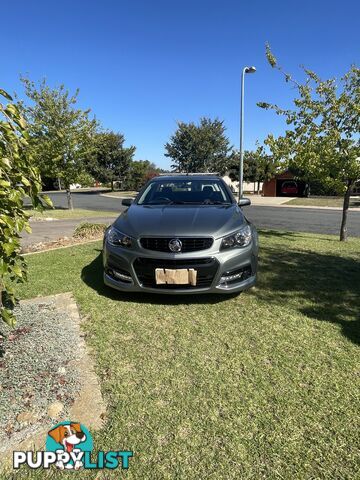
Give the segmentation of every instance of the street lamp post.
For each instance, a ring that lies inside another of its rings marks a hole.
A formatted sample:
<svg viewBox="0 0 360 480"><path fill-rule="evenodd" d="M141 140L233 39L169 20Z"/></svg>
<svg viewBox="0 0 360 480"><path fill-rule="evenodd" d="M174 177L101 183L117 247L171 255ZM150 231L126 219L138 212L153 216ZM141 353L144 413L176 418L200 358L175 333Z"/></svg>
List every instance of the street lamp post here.
<svg viewBox="0 0 360 480"><path fill-rule="evenodd" d="M244 67L242 71L241 84L241 91L240 126L240 152L239 175L239 202L243 195L243 154L244 156L243 147L244 125L244 82L246 73L255 73L257 69L253 66L249 67Z"/></svg>

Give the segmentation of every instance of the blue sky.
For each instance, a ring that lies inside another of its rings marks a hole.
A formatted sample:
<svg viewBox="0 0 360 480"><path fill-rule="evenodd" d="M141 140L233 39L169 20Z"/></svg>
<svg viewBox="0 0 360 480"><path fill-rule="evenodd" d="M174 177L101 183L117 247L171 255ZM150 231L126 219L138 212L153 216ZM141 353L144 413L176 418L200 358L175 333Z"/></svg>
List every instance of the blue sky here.
<svg viewBox="0 0 360 480"><path fill-rule="evenodd" d="M231 142L238 148L240 72L244 65L256 65L257 73L246 77L245 132L245 148L253 148L256 140L262 141L268 133L280 134L284 129L284 122L272 112L263 111L256 106L256 101L271 101L287 107L294 93L266 62L264 44L268 40L280 63L297 77L303 77L299 65L304 64L324 77L341 76L353 62L359 64L360 30L359 26L360 4L355 1L291 1L179 0L113 0L31 1L17 0L1 10L2 60L0 66L0 87L23 96L18 74L27 74L33 81L46 77L51 86L63 83L72 91L80 87L79 104L85 108L90 107L105 128L123 132L127 145L134 144L137 148L135 159L149 159L165 169L171 161L163 156L165 143L176 128L176 120L197 121L202 115L224 119Z"/></svg>

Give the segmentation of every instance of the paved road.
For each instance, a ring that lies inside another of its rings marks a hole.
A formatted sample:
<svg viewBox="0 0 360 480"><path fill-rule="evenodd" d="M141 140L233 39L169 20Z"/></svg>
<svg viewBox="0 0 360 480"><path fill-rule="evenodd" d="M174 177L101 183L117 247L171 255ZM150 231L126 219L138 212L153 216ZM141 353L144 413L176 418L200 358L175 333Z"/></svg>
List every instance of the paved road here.
<svg viewBox="0 0 360 480"><path fill-rule="evenodd" d="M77 225L82 222L104 223L111 224L116 217L92 217L84 219L72 219L48 221L31 221L32 234L28 234L24 231L21 242L23 247L36 244L42 242L46 243L64 237L71 237Z"/></svg>
<svg viewBox="0 0 360 480"><path fill-rule="evenodd" d="M266 228L280 230L330 234L339 234L342 213L340 210L281 207L259 206L244 207L245 215L259 228ZM360 211L350 212L348 215L348 231L350 236L355 236L360 237Z"/></svg>
<svg viewBox="0 0 360 480"><path fill-rule="evenodd" d="M72 193L73 200L75 208L79 208L83 209L92 210L114 211L119 213L126 207L122 207L120 198L112 198L100 195L97 191L86 191L82 192L76 192ZM49 193L48 195L52 200L55 207L60 208L67 208L67 201L66 194L61 192L62 193Z"/></svg>
<svg viewBox="0 0 360 480"><path fill-rule="evenodd" d="M246 215L258 228L265 228L289 231L296 231L333 234L338 234L341 221L341 211L330 209L318 209L263 206L251 206L243 208ZM73 195L74 207L95 210L104 210L120 213L126 208L121 205L121 199L105 197L100 195L96 192L75 192ZM48 222L33 222L33 228L34 240L36 234L37 241L45 241L44 236L53 239L63 235L70 236L75 227L81 220L52 221L50 226ZM350 236L360 236L360 211L350 211L348 219L348 230ZM65 193L52 193L50 195L56 207L66 207L67 205ZM99 222L109 221L109 219L97 218L92 221ZM29 238L25 241L29 244ZM33 239L31 243L35 243Z"/></svg>

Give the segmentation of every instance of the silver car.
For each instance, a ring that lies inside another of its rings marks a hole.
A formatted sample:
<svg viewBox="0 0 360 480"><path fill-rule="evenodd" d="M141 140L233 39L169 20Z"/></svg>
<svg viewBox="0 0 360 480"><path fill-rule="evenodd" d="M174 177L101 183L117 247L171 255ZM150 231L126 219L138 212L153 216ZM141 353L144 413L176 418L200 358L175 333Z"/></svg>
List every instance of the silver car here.
<svg viewBox="0 0 360 480"><path fill-rule="evenodd" d="M104 280L106 285L125 292L145 292L178 294L201 293L225 293L240 292L253 286L256 282L258 249L258 236L255 228L244 216L241 207L250 204L250 200L242 198L239 206L230 189L220 177L208 174L207 175L195 174L191 175L179 174L156 177L148 182L134 199L125 199L121 202L128 207L105 232L103 252Z"/></svg>

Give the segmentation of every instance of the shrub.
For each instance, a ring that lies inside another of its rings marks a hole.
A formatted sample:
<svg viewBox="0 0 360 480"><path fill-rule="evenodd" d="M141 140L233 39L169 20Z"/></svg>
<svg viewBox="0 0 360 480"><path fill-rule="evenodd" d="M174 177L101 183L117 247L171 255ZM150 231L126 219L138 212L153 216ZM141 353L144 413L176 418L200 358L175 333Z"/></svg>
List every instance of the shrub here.
<svg viewBox="0 0 360 480"><path fill-rule="evenodd" d="M34 208L42 208L41 197L47 204L52 205L50 200L47 196L40 197L41 181L38 171L32 164L32 160L28 153L28 141L29 137L26 124L9 94L0 89L0 99L10 102L4 105L0 102L0 317L10 325L14 325L15 321L12 311L16 301L14 287L17 282L23 282L26 278L26 264L24 259L20 254L20 234L23 229L31 233L29 218L25 211L23 202L24 196L29 196Z"/></svg>
<svg viewBox="0 0 360 480"><path fill-rule="evenodd" d="M106 224L98 223L92 223L86 222L77 226L72 237L82 239L97 238L103 235L105 230L108 226Z"/></svg>
<svg viewBox="0 0 360 480"><path fill-rule="evenodd" d="M81 172L77 178L77 182L75 183L79 183L81 186L82 187L93 187L95 182L94 178L88 173L86 172Z"/></svg>

